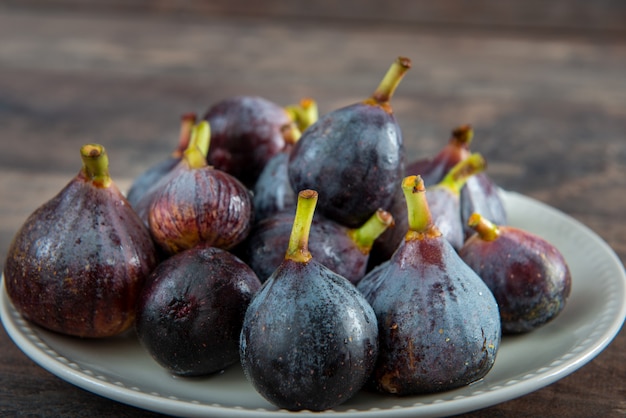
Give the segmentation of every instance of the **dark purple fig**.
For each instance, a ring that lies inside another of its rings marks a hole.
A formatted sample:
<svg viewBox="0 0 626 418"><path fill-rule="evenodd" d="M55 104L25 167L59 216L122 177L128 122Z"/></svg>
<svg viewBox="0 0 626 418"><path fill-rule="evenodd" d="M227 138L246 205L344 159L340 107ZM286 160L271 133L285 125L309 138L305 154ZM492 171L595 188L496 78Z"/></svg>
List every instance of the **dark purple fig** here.
<svg viewBox="0 0 626 418"><path fill-rule="evenodd" d="M372 378L372 386L380 392L401 395L411 395L437 392L467 385L485 376L493 366L500 342L501 328L497 303L489 289L476 273L465 264L434 224L426 198L426 190L420 176L409 176L401 183L408 209L409 228L404 240L390 260L380 265L365 276L357 286L374 309L379 323L379 356Z"/></svg>
<svg viewBox="0 0 626 418"><path fill-rule="evenodd" d="M157 264L155 248L148 231L109 175L107 154L101 145L89 144L83 146L80 151L83 162L83 169L56 196L42 205L29 216L14 238L9 249L4 270L6 290L16 309L27 319L50 330L69 335L83 337L107 337L122 333L132 326L135 319L136 301L147 277Z"/></svg>
<svg viewBox="0 0 626 418"><path fill-rule="evenodd" d="M285 142L282 132L282 127L293 122L286 109L264 98L253 96L238 96L222 100L212 105L208 110L203 119L207 120L211 127L211 146L207 158L208 162L216 168L231 174L248 187L252 187L256 181L262 169L270 159L284 148Z"/></svg>
<svg viewBox="0 0 626 418"><path fill-rule="evenodd" d="M452 245L456 250L460 249L464 243L463 232L463 227L460 215L461 206L460 201L460 192L468 180L485 169L487 163L480 154L475 153L466 159L461 161L454 166L441 181L429 187L427 196L431 214L437 227L442 234ZM372 252L374 265L389 259L403 240L408 230L407 209L406 202L402 188L399 187L390 210L395 220L395 226L384 232L376 242Z"/></svg>
<svg viewBox="0 0 626 418"><path fill-rule="evenodd" d="M134 208L144 195L149 192L152 187L163 177L173 169L180 161L184 151L187 147L190 141L191 132L196 120L196 115L192 113L188 113L181 116L181 125L179 139L177 148L167 158L152 166L135 178L128 191L127 195L127 199Z"/></svg>
<svg viewBox="0 0 626 418"><path fill-rule="evenodd" d="M476 212L469 218L469 224L476 233L468 239L459 254L462 258L483 280L491 290L499 304L503 333L520 333L532 331L557 317L564 308L571 291L571 274L565 259L558 249L539 236L512 226L498 226Z"/></svg>
<svg viewBox="0 0 626 418"><path fill-rule="evenodd" d="M150 276L140 296L137 311L136 330L140 343L159 364L173 374L185 376L197 376L218 372L239 361L239 338L245 312L250 301L261 285L253 271L243 262L227 251L211 247L198 246L179 253L162 262Z"/></svg>
<svg viewBox="0 0 626 418"><path fill-rule="evenodd" d="M181 162L168 175L165 184L160 185L152 199L148 212L149 227L154 239L162 249L171 255L202 243L206 245L229 250L244 240L250 231L253 221L253 205L249 190L239 181L227 173L207 165L205 154L209 144L210 128L207 122L203 121L194 128L195 132Z"/></svg>
<svg viewBox="0 0 626 418"><path fill-rule="evenodd" d="M499 225L503 225L507 224L507 213L502 199L499 192L499 188L487 174L486 172L481 172L469 179L461 191L461 218L464 228L464 239L468 239L474 232L472 228L468 225L469 217L474 213L480 213Z"/></svg>
<svg viewBox="0 0 626 418"><path fill-rule="evenodd" d="M401 131L393 113L390 101L399 83L410 66L410 59L401 57L394 62L371 98L333 111L321 116L318 121L305 130L292 151L288 169L289 178L294 190L314 189L319 192L319 212L328 218L351 228L361 226L378 208L388 208L396 188L403 175L403 145Z"/></svg>
<svg viewBox="0 0 626 418"><path fill-rule="evenodd" d="M456 164L470 156L470 152L469 147L473 138L473 128L469 125L461 125L454 129L448 143L440 150L438 154L431 158L427 158L419 159L407 164L405 172L409 175L420 175L426 187L439 183Z"/></svg>
<svg viewBox="0 0 626 418"><path fill-rule="evenodd" d="M284 127L284 134L286 145L284 149L269 160L261 172L257 180L253 189L253 199L255 214L255 223L271 215L285 210L288 208L294 208L297 200L297 196L290 183L287 172L287 166L291 149L300 137L300 132L298 128L294 129L294 124L289 124Z"/></svg>
<svg viewBox="0 0 626 418"><path fill-rule="evenodd" d="M319 411L335 407L351 398L366 382L374 365L378 349L376 317L367 302L349 281L315 261L308 249L309 233L318 194L311 190L300 191L292 232L284 260L255 296L249 306L244 319L240 342L240 356L245 376L262 396L278 407L290 410L310 410Z"/></svg>
<svg viewBox="0 0 626 418"><path fill-rule="evenodd" d="M365 275L370 252L375 240L393 221L392 216L386 211L378 210L365 224L358 228L350 229L320 215L315 216L311 224L309 250L316 261L348 279L355 284ZM263 282L275 271L284 259L284 249L288 244L294 219L294 212L286 211L271 216L257 223L253 228L241 251L241 258L247 262Z"/></svg>

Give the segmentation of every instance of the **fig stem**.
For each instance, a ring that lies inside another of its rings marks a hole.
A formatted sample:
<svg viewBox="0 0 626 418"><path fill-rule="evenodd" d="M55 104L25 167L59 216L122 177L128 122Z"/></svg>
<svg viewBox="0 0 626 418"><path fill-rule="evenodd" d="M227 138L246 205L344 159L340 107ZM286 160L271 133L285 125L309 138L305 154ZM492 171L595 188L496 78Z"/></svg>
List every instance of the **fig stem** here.
<svg viewBox="0 0 626 418"><path fill-rule="evenodd" d="M453 166L452 168L438 184L432 187L445 187L452 191L454 194L459 195L463 187L469 178L485 170L486 166L486 160L478 153L472 153L469 157Z"/></svg>
<svg viewBox="0 0 626 418"><path fill-rule="evenodd" d="M300 138L301 136L301 132L294 121L281 126L281 134L286 144L294 145Z"/></svg>
<svg viewBox="0 0 626 418"><path fill-rule="evenodd" d="M489 220L478 213L473 213L468 220L468 226L475 230L481 239L485 241L493 241L497 239L500 235L500 230L498 226Z"/></svg>
<svg viewBox="0 0 626 418"><path fill-rule="evenodd" d="M172 157L178 158L182 156L184 152L187 148L190 142L192 131L197 119L197 114L189 112L191 113L182 114L181 119L179 136L179 140L177 149L173 152Z"/></svg>
<svg viewBox="0 0 626 418"><path fill-rule="evenodd" d="M206 156L208 152L210 141L210 127L208 121L203 121L193 126L191 132L191 136L189 144L184 152L184 158L192 169L201 168L207 166Z"/></svg>
<svg viewBox="0 0 626 418"><path fill-rule="evenodd" d="M312 256L308 248L308 243L311 226L318 198L318 192L308 189L299 192L297 201L296 212L293 224L287 251L285 257L286 260L291 260L300 263L306 263L311 260Z"/></svg>
<svg viewBox="0 0 626 418"><path fill-rule="evenodd" d="M385 104L390 101L395 91L405 74L411 67L411 62L410 58L399 56L392 64L371 97L372 100L379 104Z"/></svg>
<svg viewBox="0 0 626 418"><path fill-rule="evenodd" d="M80 152L83 164L83 171L87 178L91 181L94 186L102 188L106 188L110 186L112 182L108 169L109 163L108 156L104 147L98 144L87 144L81 147Z"/></svg>
<svg viewBox="0 0 626 418"><path fill-rule="evenodd" d="M461 125L455 128L452 132L452 136L450 142L456 145L456 146L468 149L473 139L474 134L472 126L468 124L464 124L466 125Z"/></svg>
<svg viewBox="0 0 626 418"><path fill-rule="evenodd" d="M426 197L426 189L422 178L418 175L404 177L401 188L404 194L407 206L408 224L409 232L426 232L433 224L432 218Z"/></svg>
<svg viewBox="0 0 626 418"><path fill-rule="evenodd" d="M298 104L289 105L285 108L291 117L291 118L297 125L299 130L303 131L316 122L319 117L319 113L317 103L314 99L306 97L300 100Z"/></svg>
<svg viewBox="0 0 626 418"><path fill-rule="evenodd" d="M364 254L369 254L373 246L374 242L394 221L393 216L388 212L379 208L361 227L348 230L348 234L359 249Z"/></svg>

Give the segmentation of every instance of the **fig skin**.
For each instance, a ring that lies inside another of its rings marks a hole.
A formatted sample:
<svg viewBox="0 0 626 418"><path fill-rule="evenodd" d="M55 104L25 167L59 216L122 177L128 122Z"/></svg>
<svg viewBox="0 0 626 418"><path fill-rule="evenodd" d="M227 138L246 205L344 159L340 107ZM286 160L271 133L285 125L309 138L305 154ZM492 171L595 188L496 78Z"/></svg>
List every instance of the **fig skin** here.
<svg viewBox="0 0 626 418"><path fill-rule="evenodd" d="M319 213L332 220L350 228L360 227L378 208L388 208L396 188L404 173L404 148L401 130L392 111L390 100L398 84L411 65L409 58L400 57L393 64L371 98L321 115L318 121L305 130L292 151L288 168L289 179L294 190L314 189L319 192Z"/></svg>
<svg viewBox="0 0 626 418"><path fill-rule="evenodd" d="M459 254L465 262L480 276L490 289L498 302L501 316L503 332L509 334L530 332L553 320L561 313L571 292L571 273L564 257L554 246L539 236L512 226L497 226L477 213L469 219L476 228L487 228L492 231L490 236L476 233L468 239Z"/></svg>
<svg viewBox="0 0 626 418"><path fill-rule="evenodd" d="M239 361L239 337L246 309L261 284L254 272L244 263L229 252L212 247L198 246L175 255L160 264L150 276L139 298L136 330L140 343L161 366L174 374L184 376L196 376L216 373Z"/></svg>
<svg viewBox="0 0 626 418"><path fill-rule="evenodd" d="M137 298L147 276L157 265L155 248L148 231L106 172L106 179L92 177L83 168L58 194L38 208L27 219L14 238L8 252L4 270L6 290L16 309L27 319L40 326L65 335L93 338L110 337L126 331L134 324ZM87 145L82 149L101 147L98 145Z"/></svg>
<svg viewBox="0 0 626 418"><path fill-rule="evenodd" d="M409 208L409 214L418 220L409 222L410 228L404 240L390 259L374 269L363 278L357 287L374 309L379 323L379 354L376 367L372 375L371 386L377 391L403 396L439 392L467 385L485 376L493 366L500 342L501 328L497 302L485 284L460 258L454 249L432 222L424 195L423 200ZM408 193L424 193L423 182ZM402 185L411 188L414 181L409 176Z"/></svg>
<svg viewBox="0 0 626 418"><path fill-rule="evenodd" d="M253 204L249 191L235 178L219 170L209 169L207 170L182 170L167 183L154 198L149 210L149 225L154 239L169 255L191 248L200 243L224 249L232 248L244 240L252 227L253 217Z"/></svg>
<svg viewBox="0 0 626 418"><path fill-rule="evenodd" d="M263 168L271 158L282 150L286 145L281 131L283 126L293 122L288 112L281 106L264 98L256 96L235 96L214 103L207 111L203 118L211 124L211 147L208 152L207 157L208 162L216 168L232 175L241 181L247 188L252 188Z"/></svg>
<svg viewBox="0 0 626 418"><path fill-rule="evenodd" d="M335 407L352 397L366 383L374 365L378 350L378 331L374 312L362 296L348 280L315 261L308 250L309 231L317 196L315 192L308 190L299 193L296 215L285 259L254 297L246 312L240 340L240 357L245 376L259 393L276 406L290 410L308 410L319 411Z"/></svg>

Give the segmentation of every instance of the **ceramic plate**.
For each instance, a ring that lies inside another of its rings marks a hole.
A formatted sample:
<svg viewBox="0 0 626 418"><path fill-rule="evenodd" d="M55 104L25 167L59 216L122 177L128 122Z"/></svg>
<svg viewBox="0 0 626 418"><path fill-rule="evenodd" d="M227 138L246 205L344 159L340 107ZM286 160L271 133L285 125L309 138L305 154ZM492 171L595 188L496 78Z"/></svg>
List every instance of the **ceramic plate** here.
<svg viewBox="0 0 626 418"><path fill-rule="evenodd" d="M508 192L503 194L512 224L542 236L560 249L570 266L573 277L572 292L566 308L554 321L539 329L525 335L503 338L494 367L484 379L460 389L427 396L397 397L361 392L328 414L344 417L406 417L447 416L483 408L524 395L554 382L573 372L588 362L605 348L619 331L626 315L626 276L623 265L608 245L584 225L557 210L522 195ZM219 375L200 378L178 378L172 376L154 362L142 348L132 333L106 340L83 340L65 337L48 332L25 321L12 307L2 285L0 303L2 321L8 333L19 348L40 366L72 384L117 401L153 411L180 416L243 417L287 416L294 413L278 410L258 395L246 380L240 367L235 365ZM298 416L321 415L303 410Z"/></svg>

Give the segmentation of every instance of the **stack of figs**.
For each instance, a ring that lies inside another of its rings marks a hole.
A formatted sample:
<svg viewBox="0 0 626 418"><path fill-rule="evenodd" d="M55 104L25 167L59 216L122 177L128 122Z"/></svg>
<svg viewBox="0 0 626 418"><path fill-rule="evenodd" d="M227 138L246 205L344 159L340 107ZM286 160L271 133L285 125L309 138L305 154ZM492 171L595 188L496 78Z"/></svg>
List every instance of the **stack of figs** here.
<svg viewBox="0 0 626 418"><path fill-rule="evenodd" d="M571 290L571 275L563 255L545 239L509 225L499 188L487 174L487 160L470 149L474 131L470 125L459 125L438 154L407 162L400 128L390 102L412 62L403 56L393 62L371 95L362 101L320 115L312 98L284 107L259 96L236 96L214 103L203 115L184 113L174 152L136 178L125 196L109 174L107 152L101 144L85 144L80 150L81 166L76 176L54 197L29 216L11 243L4 269L5 289L16 310L32 323L71 338L110 338L134 332L145 350L170 374L189 377L216 373L238 363L254 388L273 405L290 410L327 410L344 402L361 390L404 396L445 391L483 379L495 363L502 335L532 332L560 315Z"/></svg>

